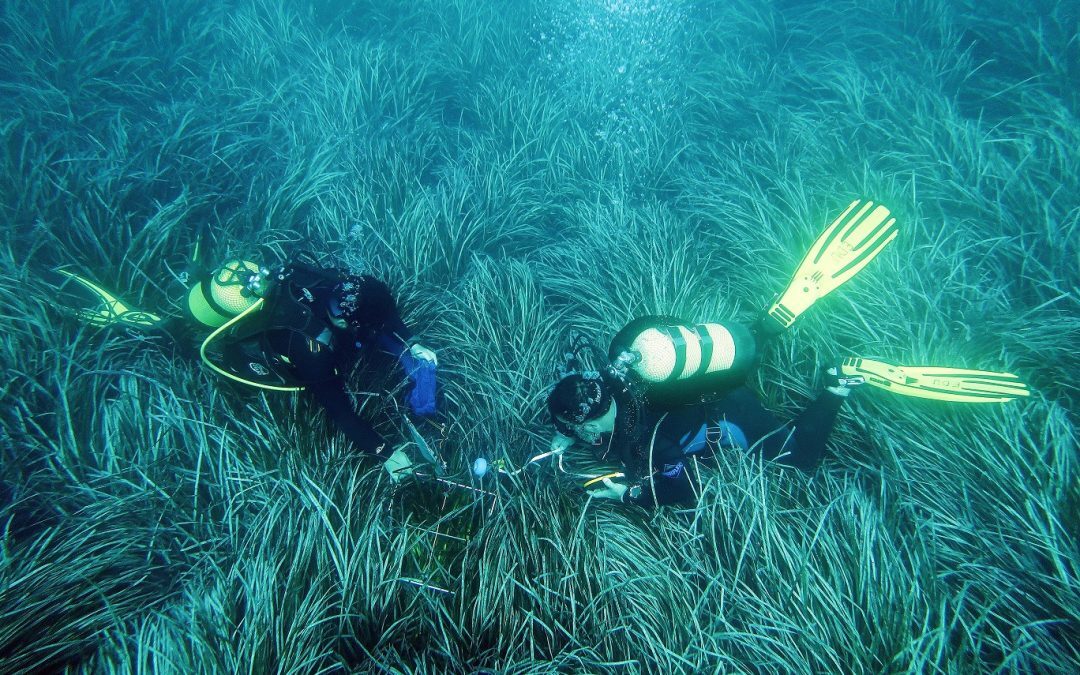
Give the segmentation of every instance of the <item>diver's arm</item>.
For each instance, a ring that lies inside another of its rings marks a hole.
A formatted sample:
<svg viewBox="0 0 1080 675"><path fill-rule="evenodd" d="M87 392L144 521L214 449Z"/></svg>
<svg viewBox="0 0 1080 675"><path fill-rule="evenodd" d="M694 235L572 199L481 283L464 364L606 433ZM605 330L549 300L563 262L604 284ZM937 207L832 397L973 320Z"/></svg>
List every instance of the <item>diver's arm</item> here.
<svg viewBox="0 0 1080 675"><path fill-rule="evenodd" d="M683 464L676 475L668 476L661 474L656 474L652 480L646 478L629 486L622 498L622 503L633 504L648 509L652 509L658 506L673 505L692 505L696 500L700 489L690 468Z"/></svg>
<svg viewBox="0 0 1080 675"><path fill-rule="evenodd" d="M281 330L270 333L267 341L279 354L284 356L298 377L305 382L305 388L323 408L332 422L345 434L359 452L385 459L394 451L368 422L356 413L351 398L345 390L344 383L337 370L337 359L333 350L317 340L312 340L297 332Z"/></svg>
<svg viewBox="0 0 1080 675"><path fill-rule="evenodd" d="M376 278L364 275L361 294L364 312L370 320L369 326L374 328L379 338L380 345L397 355L406 348L413 337L413 333L401 318L396 303L388 286Z"/></svg>
<svg viewBox="0 0 1080 675"><path fill-rule="evenodd" d="M379 347L396 358L413 385L408 395L408 404L415 414L427 416L436 414L436 367L439 361L433 351L419 344L409 344L413 334L402 320L387 285L371 277L365 277L364 296L365 307L373 319L372 324L375 328L375 340Z"/></svg>
<svg viewBox="0 0 1080 675"><path fill-rule="evenodd" d="M573 445L576 440L572 437L557 431L552 438L550 445L550 451L557 454L565 451Z"/></svg>
<svg viewBox="0 0 1080 675"><path fill-rule="evenodd" d="M654 425L645 450L651 474L629 482L621 501L648 509L674 504L691 505L695 502L700 489L693 467L694 457L707 457L711 455L711 448L707 440L707 425L700 423L704 415L699 406L677 408L664 413Z"/></svg>
<svg viewBox="0 0 1080 675"><path fill-rule="evenodd" d="M320 404L336 427L341 430L358 452L383 460L389 459L394 450L380 434L376 432L370 423L355 412L352 402L339 378L334 378L306 386L306 388Z"/></svg>
<svg viewBox="0 0 1080 675"><path fill-rule="evenodd" d="M375 431L371 425L354 411L352 403L339 380L332 380L311 386L309 390L322 405L333 422L346 436L357 450L364 454L375 458L383 462L383 467L388 473L392 481L396 483L413 472L412 462L402 448L389 445L383 437Z"/></svg>
<svg viewBox="0 0 1080 675"><path fill-rule="evenodd" d="M387 285L373 277L365 276L362 292L366 311L372 319L371 324L375 331L375 340L382 349L397 358L410 378L421 361L436 367L439 362L434 351L418 343L413 342L413 333L401 318L392 295Z"/></svg>
<svg viewBox="0 0 1080 675"><path fill-rule="evenodd" d="M619 496L621 502L651 509L659 506L680 504L693 505L700 490L692 465L692 456L708 456L708 445L703 441L704 429L695 435L692 425L700 415L695 409L672 411L658 421L649 442L648 459L651 464L651 475L629 480Z"/></svg>
<svg viewBox="0 0 1080 675"><path fill-rule="evenodd" d="M664 505L679 504L691 505L695 502L697 487L693 484L688 470L683 469L682 475L673 477L658 475L651 482L648 478L630 483L625 483L616 477L605 477L588 492L592 499L608 499L649 509ZM654 497L653 486L656 491Z"/></svg>

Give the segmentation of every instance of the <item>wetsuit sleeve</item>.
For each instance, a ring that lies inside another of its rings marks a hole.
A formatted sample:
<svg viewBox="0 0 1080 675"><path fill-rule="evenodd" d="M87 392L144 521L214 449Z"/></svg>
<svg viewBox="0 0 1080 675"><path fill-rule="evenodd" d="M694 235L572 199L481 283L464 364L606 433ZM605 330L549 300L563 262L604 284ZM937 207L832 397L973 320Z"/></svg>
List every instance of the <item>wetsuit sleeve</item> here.
<svg viewBox="0 0 1080 675"><path fill-rule="evenodd" d="M321 405L337 428L341 430L357 450L385 461L394 451L382 436L375 431L371 424L357 414L354 409L352 400L344 389L341 379L336 378L310 385L307 389Z"/></svg>
<svg viewBox="0 0 1080 675"><path fill-rule="evenodd" d="M633 504L649 509L659 506L680 504L689 506L695 503L700 489L692 465L680 461L675 467L669 469L667 473L657 473L651 482L647 477L639 483L640 494L633 495L636 490L631 489L624 497L624 503Z"/></svg>
<svg viewBox="0 0 1080 675"><path fill-rule="evenodd" d="M623 502L634 504L647 508L653 508L658 505L693 504L700 489L694 468L693 456L708 456L707 425L703 423L706 412L699 406L680 406L664 413L645 427L651 429L644 445L642 462L651 463L652 479L647 476L637 481L624 496Z"/></svg>
<svg viewBox="0 0 1080 675"><path fill-rule="evenodd" d="M382 350L396 358L406 375L413 383L407 398L408 405L414 413L423 416L437 415L436 393L437 385L435 364L415 357L410 352L408 343L413 335L399 315L389 290L382 282L369 277L365 281L371 285L365 290L367 301L371 303L374 313L379 319L374 337L375 341Z"/></svg>
<svg viewBox="0 0 1080 675"><path fill-rule="evenodd" d="M394 299L387 284L373 277L365 276L362 294L364 301L364 310L372 319L372 326L379 338L380 345L386 347L390 344L400 343L401 347L395 355L404 349L407 342L412 339L412 333L400 316Z"/></svg>
<svg viewBox="0 0 1080 675"><path fill-rule="evenodd" d="M276 331L268 337L270 345L287 357L295 374L305 383L305 388L325 410L329 418L345 435L359 452L385 459L391 454L392 449L370 424L355 412L351 398L344 389L344 383L337 371L337 359L332 349L293 331Z"/></svg>

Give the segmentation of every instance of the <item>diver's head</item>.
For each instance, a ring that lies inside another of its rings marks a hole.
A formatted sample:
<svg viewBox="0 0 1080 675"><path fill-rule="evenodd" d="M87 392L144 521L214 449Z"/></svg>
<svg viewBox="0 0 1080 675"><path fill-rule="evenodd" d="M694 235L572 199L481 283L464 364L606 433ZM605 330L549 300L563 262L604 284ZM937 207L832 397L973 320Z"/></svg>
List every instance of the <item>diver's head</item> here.
<svg viewBox="0 0 1080 675"><path fill-rule="evenodd" d="M593 445L600 444L604 436L614 431L617 408L610 386L599 372L590 373L573 373L564 377L556 384L548 398L547 403L555 425L560 432L568 436L573 436Z"/></svg>
<svg viewBox="0 0 1080 675"><path fill-rule="evenodd" d="M361 294L364 284L362 276L349 275L335 286L329 299L327 308L331 323L341 329L356 328L363 323L362 310L363 299Z"/></svg>

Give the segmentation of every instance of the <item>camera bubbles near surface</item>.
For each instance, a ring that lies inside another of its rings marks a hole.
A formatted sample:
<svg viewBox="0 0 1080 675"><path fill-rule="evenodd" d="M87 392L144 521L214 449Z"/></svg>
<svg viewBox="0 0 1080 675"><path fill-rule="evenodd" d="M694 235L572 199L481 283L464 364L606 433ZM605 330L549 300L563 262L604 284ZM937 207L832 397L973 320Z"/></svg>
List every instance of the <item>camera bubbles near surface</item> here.
<svg viewBox="0 0 1080 675"><path fill-rule="evenodd" d="M689 17L688 5L682 1L619 0L574 2L566 0L549 5L548 14L535 18L532 38L539 48L542 75L561 94L573 100L582 114L595 117L595 137L621 145L642 131L643 119L663 119L684 99L682 85L685 74Z"/></svg>

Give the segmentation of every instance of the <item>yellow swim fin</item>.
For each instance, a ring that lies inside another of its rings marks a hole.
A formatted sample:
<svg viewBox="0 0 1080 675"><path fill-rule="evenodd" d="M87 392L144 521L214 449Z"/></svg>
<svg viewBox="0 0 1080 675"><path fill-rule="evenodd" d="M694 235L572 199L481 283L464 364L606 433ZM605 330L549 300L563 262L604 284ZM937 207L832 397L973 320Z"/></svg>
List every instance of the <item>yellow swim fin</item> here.
<svg viewBox="0 0 1080 675"><path fill-rule="evenodd" d="M61 269L57 272L78 284L82 289L88 292L93 300L97 302L97 306L93 308L84 308L71 310L73 315L81 321L91 326L102 327L117 325L123 325L143 330L147 330L159 327L164 320L159 315L130 308L115 296L96 284L72 272Z"/></svg>
<svg viewBox="0 0 1080 675"><path fill-rule="evenodd" d="M1009 373L930 366L899 366L863 358L850 357L843 360L840 370L841 376L861 378L867 384L903 395L945 401L979 403L1004 402L1031 395L1027 385L1014 374Z"/></svg>
<svg viewBox="0 0 1080 675"><path fill-rule="evenodd" d="M875 257L897 236L896 219L891 217L889 208L868 200L856 199L818 238L810 248L786 289L768 309L767 314L783 329L790 327L798 317L817 301L853 277Z"/></svg>

